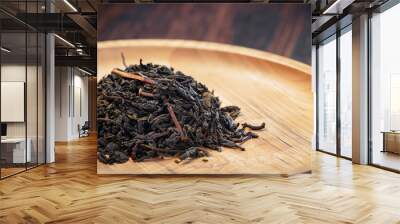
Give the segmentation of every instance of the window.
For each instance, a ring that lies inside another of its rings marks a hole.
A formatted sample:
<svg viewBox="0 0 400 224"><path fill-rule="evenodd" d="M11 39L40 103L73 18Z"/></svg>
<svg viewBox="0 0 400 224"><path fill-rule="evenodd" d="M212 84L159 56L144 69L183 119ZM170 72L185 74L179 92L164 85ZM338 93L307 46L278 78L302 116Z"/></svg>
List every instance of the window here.
<svg viewBox="0 0 400 224"><path fill-rule="evenodd" d="M317 149L326 152L346 158L351 159L352 155L352 26L350 24L318 45L317 54L317 82L318 86L317 93L317 113L318 117L317 124L318 131L317 140Z"/></svg>
<svg viewBox="0 0 400 224"><path fill-rule="evenodd" d="M336 67L336 39L335 35L324 43L320 44L317 51L318 57L317 61L318 65L318 105L317 103L318 111L318 149L324 151L331 153L336 153L336 90L336 78L337 74Z"/></svg>
<svg viewBox="0 0 400 224"><path fill-rule="evenodd" d="M340 152L341 156L352 158L352 37L351 26L350 26L344 30L340 37L340 102Z"/></svg>
<svg viewBox="0 0 400 224"><path fill-rule="evenodd" d="M400 64L398 59L400 50L400 33L397 28L400 20L400 6L399 4L381 13L374 14L371 20L371 91L370 105L371 135L372 146L370 154L370 159L373 164L397 170L400 170L400 82Z"/></svg>

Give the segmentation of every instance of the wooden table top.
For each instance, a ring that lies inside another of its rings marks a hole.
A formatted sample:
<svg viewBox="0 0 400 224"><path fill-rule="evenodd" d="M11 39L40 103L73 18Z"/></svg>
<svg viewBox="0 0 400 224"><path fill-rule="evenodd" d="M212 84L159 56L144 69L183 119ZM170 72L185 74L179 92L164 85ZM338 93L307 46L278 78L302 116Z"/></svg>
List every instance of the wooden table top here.
<svg viewBox="0 0 400 224"><path fill-rule="evenodd" d="M293 60L266 52L237 46L195 41L167 40L130 40L120 41L99 42L98 47L98 81L115 67L123 68L120 52L124 52L127 64L138 64L140 59L145 63L154 63L167 65L192 76L199 81L207 85L221 100L224 105L239 105L242 109L238 122L245 121L252 123L266 122L266 129L257 133L261 136L244 144L246 151L241 151L227 148L220 152L212 151L207 163L199 159L186 164L176 164L173 158L158 161L134 162L130 160L123 164L108 165L98 162L97 170L99 174L290 174L307 172L311 170L311 143L313 128L313 99L311 88L310 66Z"/></svg>

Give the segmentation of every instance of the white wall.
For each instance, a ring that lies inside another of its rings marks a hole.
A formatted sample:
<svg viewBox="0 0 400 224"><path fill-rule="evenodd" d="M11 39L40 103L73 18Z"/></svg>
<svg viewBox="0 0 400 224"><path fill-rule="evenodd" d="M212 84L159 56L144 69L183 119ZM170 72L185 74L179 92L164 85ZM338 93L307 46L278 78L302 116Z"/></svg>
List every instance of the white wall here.
<svg viewBox="0 0 400 224"><path fill-rule="evenodd" d="M56 67L55 70L55 141L68 141L68 130L69 126L68 124L69 118L69 95L68 97L70 81L69 68L67 67Z"/></svg>
<svg viewBox="0 0 400 224"><path fill-rule="evenodd" d="M25 74L26 76L25 68L25 64L21 65L15 64L3 64L1 67L1 77L2 81L20 81L25 82ZM33 67L29 66L28 65L28 70L31 69L33 69Z"/></svg>
<svg viewBox="0 0 400 224"><path fill-rule="evenodd" d="M24 63L23 65L17 64L3 64L1 67L1 81L11 81L26 82L25 78L26 74L26 68ZM8 123L7 124L7 137L25 137L25 122L10 122ZM31 66L28 66L27 69L28 69L28 73L32 72L35 68ZM3 110L7 110L7 108L0 108Z"/></svg>
<svg viewBox="0 0 400 224"><path fill-rule="evenodd" d="M73 138L79 138L78 125L82 126L85 122L86 121L88 121L88 78L86 77L81 76L82 73L76 74L77 69L73 71L75 72L73 86L75 87L70 90L74 90L72 93L71 99L74 99L74 102L71 102L71 105L75 105L71 109L72 113L71 126L72 128L70 134Z"/></svg>
<svg viewBox="0 0 400 224"><path fill-rule="evenodd" d="M55 87L56 85L55 98L55 141L67 141L79 138L78 125L83 125L85 121L88 121L88 78L83 76L84 74L75 68L69 67L56 67L56 80Z"/></svg>
<svg viewBox="0 0 400 224"><path fill-rule="evenodd" d="M38 157L40 163L44 163L45 138L44 140L45 133L44 126L45 126L44 107L45 92L44 87L44 76L40 67L29 65L26 68L25 64L9 63L11 64L2 64L1 69L1 81L22 82L26 83L26 107L22 106L22 112L27 114L26 120L21 122L7 122L7 137L12 138L24 138L26 135L29 140L31 150L32 160L34 163ZM9 113L13 113L13 111L8 111L13 109L11 108L4 107L0 109ZM6 95L1 97L7 97Z"/></svg>

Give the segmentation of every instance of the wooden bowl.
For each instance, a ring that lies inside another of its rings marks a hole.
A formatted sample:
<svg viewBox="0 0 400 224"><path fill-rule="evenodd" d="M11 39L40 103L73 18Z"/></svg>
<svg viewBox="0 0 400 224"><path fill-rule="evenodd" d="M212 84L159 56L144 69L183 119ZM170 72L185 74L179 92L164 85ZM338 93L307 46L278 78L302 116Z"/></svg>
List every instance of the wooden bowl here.
<svg viewBox="0 0 400 224"><path fill-rule="evenodd" d="M137 163L130 160L123 164L108 165L98 162L97 170L99 174L278 174L287 175L311 171L311 143L313 127L313 98L311 90L311 70L309 66L293 60L262 51L236 46L206 42L179 40L119 40L98 43L98 81L116 67L123 68L121 53L123 53L128 64L138 64L140 59L145 63L154 63L167 65L192 76L197 80L205 84L218 95L224 105L236 105L242 108L241 114L237 121L244 121L257 124L266 121L266 129L258 132L259 138L244 143L245 151L226 148L221 152L211 151L211 155L206 163L201 159L182 164L175 163L174 158L162 160L141 162Z"/></svg>

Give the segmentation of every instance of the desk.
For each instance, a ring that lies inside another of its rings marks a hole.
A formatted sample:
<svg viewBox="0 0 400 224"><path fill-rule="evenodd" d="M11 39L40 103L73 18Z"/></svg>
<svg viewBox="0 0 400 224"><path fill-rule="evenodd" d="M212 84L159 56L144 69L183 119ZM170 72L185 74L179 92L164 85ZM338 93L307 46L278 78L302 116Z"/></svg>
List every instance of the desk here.
<svg viewBox="0 0 400 224"><path fill-rule="evenodd" d="M385 131L380 133L383 133L383 151L381 152L390 152L398 154L400 154L400 131Z"/></svg>
<svg viewBox="0 0 400 224"><path fill-rule="evenodd" d="M4 138L6 139L1 139L1 150L2 150L1 154L2 158L7 162L5 163L12 163L16 164L21 163L31 162L31 148L32 142L30 138L27 138L27 142L26 153L25 150L25 138Z"/></svg>

